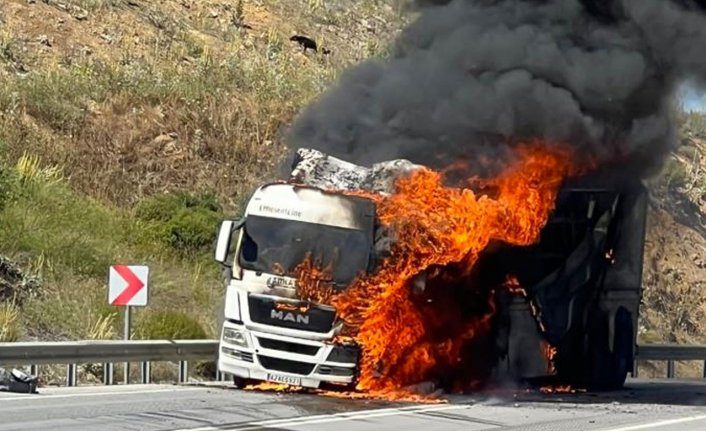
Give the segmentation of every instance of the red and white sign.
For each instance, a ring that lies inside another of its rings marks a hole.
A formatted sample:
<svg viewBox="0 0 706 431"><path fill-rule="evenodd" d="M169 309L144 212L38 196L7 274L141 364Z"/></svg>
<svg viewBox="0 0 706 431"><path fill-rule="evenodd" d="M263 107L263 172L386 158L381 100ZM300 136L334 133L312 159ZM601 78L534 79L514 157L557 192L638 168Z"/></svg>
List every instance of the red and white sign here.
<svg viewBox="0 0 706 431"><path fill-rule="evenodd" d="M108 297L110 305L123 306L146 306L148 298L148 287L149 267L144 266L112 265L109 271L109 282Z"/></svg>

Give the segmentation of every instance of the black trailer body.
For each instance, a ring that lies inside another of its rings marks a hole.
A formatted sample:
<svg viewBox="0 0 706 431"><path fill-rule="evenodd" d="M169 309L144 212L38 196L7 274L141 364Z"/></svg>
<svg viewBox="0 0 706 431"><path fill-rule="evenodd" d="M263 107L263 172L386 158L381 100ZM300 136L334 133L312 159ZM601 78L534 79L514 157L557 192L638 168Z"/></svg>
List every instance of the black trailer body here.
<svg viewBox="0 0 706 431"><path fill-rule="evenodd" d="M555 211L542 232L540 241L534 246L503 249L490 258L490 266L501 273L516 275L528 295L512 295L506 298L499 317L506 323L502 339L498 340L501 359L498 372L522 379L543 379L553 374L553 381L594 389L614 389L622 386L628 373L633 370L641 287L647 202L647 191L640 182L627 185L605 188L568 185L559 192ZM557 350L553 358L554 369L548 368L547 351L538 347L545 343Z"/></svg>

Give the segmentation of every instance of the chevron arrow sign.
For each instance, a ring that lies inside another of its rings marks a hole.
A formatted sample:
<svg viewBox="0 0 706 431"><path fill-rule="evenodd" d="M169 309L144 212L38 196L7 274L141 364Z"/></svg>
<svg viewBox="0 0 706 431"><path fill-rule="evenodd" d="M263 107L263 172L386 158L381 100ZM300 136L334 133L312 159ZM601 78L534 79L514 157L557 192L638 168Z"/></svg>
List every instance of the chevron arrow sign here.
<svg viewBox="0 0 706 431"><path fill-rule="evenodd" d="M110 305L121 306L146 306L148 301L148 287L149 267L137 265L112 265L109 271L109 282L108 297Z"/></svg>

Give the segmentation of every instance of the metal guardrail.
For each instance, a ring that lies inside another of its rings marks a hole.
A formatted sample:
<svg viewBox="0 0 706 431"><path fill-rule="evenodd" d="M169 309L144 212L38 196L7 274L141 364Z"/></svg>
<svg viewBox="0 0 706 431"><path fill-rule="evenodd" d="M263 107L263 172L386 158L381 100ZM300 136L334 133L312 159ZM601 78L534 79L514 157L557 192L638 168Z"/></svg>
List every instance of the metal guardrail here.
<svg viewBox="0 0 706 431"><path fill-rule="evenodd" d="M30 362L34 364L65 364L72 363L161 361L204 359L215 358L218 340L136 340L134 341L87 341L65 342L32 342L0 343L0 364L25 363Z"/></svg>
<svg viewBox="0 0 706 431"><path fill-rule="evenodd" d="M675 378L675 361L704 361L703 378L706 379L706 345L689 345L667 344L648 344L646 345L638 345L636 353L636 361L667 361L667 378ZM633 376L637 377L636 371ZM638 370L636 365L635 370Z"/></svg>
<svg viewBox="0 0 706 431"><path fill-rule="evenodd" d="M218 340L148 340L110 341L41 342L0 343L0 365L31 365L31 374L37 374L37 366L41 364L67 364L67 385L72 386L76 385L76 376L77 364L104 363L103 383L113 385L113 363L141 362L142 383L151 383L151 362L166 361L179 363L178 380L181 384L186 381L188 376L188 361L199 360L215 360L218 350ZM706 378L706 345L647 344L637 346L636 357L636 366L638 361L667 361L667 378L675 378L675 361L704 361L704 378ZM637 371L632 376L637 377ZM219 373L218 380L222 377Z"/></svg>
<svg viewBox="0 0 706 431"><path fill-rule="evenodd" d="M43 364L67 364L67 386L76 386L77 364L103 363L103 383L113 385L113 363L141 362L142 383L151 383L151 362L166 361L179 362L178 379L181 384L187 380L188 372L188 361L197 360L215 360L218 347L218 340L147 340L115 341L104 341L46 342L32 342L0 343L0 366L25 364L31 366L31 374L37 374L37 366ZM125 381L129 380L129 374L125 374Z"/></svg>

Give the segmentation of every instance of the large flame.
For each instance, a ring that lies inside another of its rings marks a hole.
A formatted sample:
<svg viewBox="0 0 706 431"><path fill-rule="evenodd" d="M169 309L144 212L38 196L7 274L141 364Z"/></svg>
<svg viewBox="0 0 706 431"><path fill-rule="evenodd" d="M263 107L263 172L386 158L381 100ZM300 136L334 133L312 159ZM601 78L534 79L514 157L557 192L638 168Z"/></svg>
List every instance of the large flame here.
<svg viewBox="0 0 706 431"><path fill-rule="evenodd" d="M473 343L488 334L495 309L494 290L471 285L464 286L462 292L448 287L471 273L482 252L494 241L517 245L529 245L536 242L554 206L556 195L563 180L575 170L570 151L561 146L540 144L518 146L515 161L494 178L471 182L491 191L482 195L469 188L445 186L443 173L423 168L397 181L396 192L389 196L369 196L377 201L378 218L395 236L393 250L374 275L360 278L347 290L332 296L330 291L317 292L305 278L307 266L298 274L307 298L324 299L334 305L346 325L347 334L353 336L363 349L358 389L379 394L400 393L406 388L428 381L451 383L454 389L466 389L473 386L476 376L468 372L474 359L483 355L481 351L473 351Z"/></svg>

